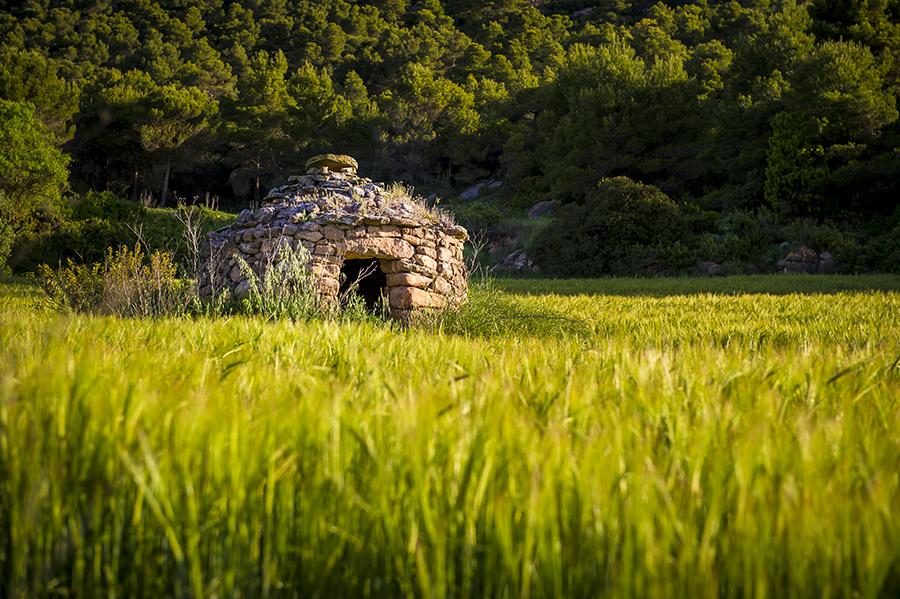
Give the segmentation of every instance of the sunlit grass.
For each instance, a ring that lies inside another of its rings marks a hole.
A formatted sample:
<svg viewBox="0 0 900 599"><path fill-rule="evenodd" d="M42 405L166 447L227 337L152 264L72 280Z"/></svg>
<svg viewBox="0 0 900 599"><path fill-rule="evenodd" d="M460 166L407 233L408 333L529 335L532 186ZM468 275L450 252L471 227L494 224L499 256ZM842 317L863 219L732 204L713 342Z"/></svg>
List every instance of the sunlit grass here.
<svg viewBox="0 0 900 599"><path fill-rule="evenodd" d="M467 311L435 328L407 330L373 323L267 322L253 318L132 320L65 315L34 308L38 298L28 286L6 285L0 294L0 595L233 596L811 596L891 596L900 589L900 367L900 296L896 277L859 285L857 278L838 278L804 294L789 293L791 278L763 277L755 282L783 290L742 294L740 288L692 289L690 280L649 283L650 294L616 293L617 281L571 283L577 291L533 281L502 282L499 289L476 289Z"/></svg>

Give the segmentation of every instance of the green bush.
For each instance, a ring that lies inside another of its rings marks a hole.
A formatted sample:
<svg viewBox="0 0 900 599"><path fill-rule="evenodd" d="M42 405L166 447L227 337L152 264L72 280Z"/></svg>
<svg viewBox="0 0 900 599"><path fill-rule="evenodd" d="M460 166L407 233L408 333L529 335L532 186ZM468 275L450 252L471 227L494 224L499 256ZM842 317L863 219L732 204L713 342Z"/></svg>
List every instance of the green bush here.
<svg viewBox="0 0 900 599"><path fill-rule="evenodd" d="M900 223L884 234L879 236L872 242L871 246L873 250L874 265L876 270L883 272L900 272Z"/></svg>
<svg viewBox="0 0 900 599"><path fill-rule="evenodd" d="M691 242L699 261L712 260L728 267L724 270L730 274L756 272L774 272L778 261L788 250L804 245L819 253L828 252L833 255L835 271L841 273L855 273L875 271L897 272L900 268L900 224L889 218L887 222L821 223L810 218L778 219L769 210L753 211L735 211L724 215L719 219L715 232L696 236Z"/></svg>
<svg viewBox="0 0 900 599"><path fill-rule="evenodd" d="M76 263L90 263L102 261L106 255L107 248L135 244L136 237L126 224L97 218L91 218L84 220L70 220L62 222L52 230L27 234L17 237L10 262L11 267L18 272L32 272L41 264L59 264L71 260Z"/></svg>
<svg viewBox="0 0 900 599"><path fill-rule="evenodd" d="M76 220L99 219L122 222L136 222L141 219L146 210L141 204L123 199L109 191L89 191L72 203L72 218Z"/></svg>
<svg viewBox="0 0 900 599"><path fill-rule="evenodd" d="M170 253L157 251L146 256L138 244L132 249L124 245L117 251L108 248L103 263L77 264L70 260L55 270L45 264L38 267L37 280L52 304L59 308L82 312L133 317L144 316L176 315L185 312L193 297L190 284L177 278L177 267Z"/></svg>
<svg viewBox="0 0 900 599"><path fill-rule="evenodd" d="M8 270L7 261L12 249L16 234L12 224L8 218L0 218L0 275L6 274ZM4 195L0 191L0 207L6 201ZM0 215L2 215L2 209L0 209Z"/></svg>
<svg viewBox="0 0 900 599"><path fill-rule="evenodd" d="M226 298L221 304L221 312L231 311L244 314L258 316L271 320L285 319L303 321L317 318L356 322L375 321L388 318L388 308L385 302L380 301L373 312L368 311L363 297L354 292L355 285L345 291L334 301L323 299L319 290L317 277L309 268L310 255L304 248L292 249L288 243L280 243L269 256L260 277L241 257L237 258L239 266L248 284L246 295L237 303Z"/></svg>
<svg viewBox="0 0 900 599"><path fill-rule="evenodd" d="M758 211L737 210L723 215L719 220L718 229L723 233L740 240L740 246L733 247L725 259L734 260L750 260L756 258L767 251L771 245L777 243L781 234L776 218L771 212L762 209Z"/></svg>
<svg viewBox="0 0 900 599"><path fill-rule="evenodd" d="M452 207L450 210L453 214L458 222L468 229L473 230L483 229L497 225L502 218L502 214L500 210L496 205L479 201L474 201L467 204Z"/></svg>
<svg viewBox="0 0 900 599"><path fill-rule="evenodd" d="M290 248L288 244L278 244L265 267L262 276L258 276L246 261L239 257L237 259L242 272L248 283L247 295L240 301L239 310L246 314L256 315L271 319L286 318L296 320L305 320L322 315L326 307L320 302L313 274L308 270L309 254L304 248L296 251Z"/></svg>
<svg viewBox="0 0 900 599"><path fill-rule="evenodd" d="M662 274L679 268L685 262L684 247L670 253L676 264L666 263L667 247L681 240L686 232L680 209L670 198L656 187L639 183L624 177L601 180L596 188L589 193L584 204L568 204L561 209L559 218L540 233L532 245L532 259L546 272L568 276L593 276L605 274L623 275L632 274Z"/></svg>
<svg viewBox="0 0 900 599"><path fill-rule="evenodd" d="M188 206L176 208L157 208L145 209L141 216L138 226L148 246L155 249L165 249L173 252L180 261L184 258L183 238L184 232L184 225L179 216L183 216L186 211L194 211L193 220L203 233L216 229L231 223L235 219L234 215L219 212L200 206Z"/></svg>
<svg viewBox="0 0 900 599"><path fill-rule="evenodd" d="M7 270L6 260L10 254L16 237L36 231L41 217L55 213L60 205L62 194L67 185L69 157L61 152L55 145L53 135L36 115L34 106L27 102L15 102L0 98L0 273Z"/></svg>
<svg viewBox="0 0 900 599"><path fill-rule="evenodd" d="M712 260L728 267L726 271L730 273L772 271L779 256L777 243L782 239L782 233L775 217L771 212L765 210L755 211L737 210L723 215L717 221L714 233L709 233L695 237L693 243L698 261Z"/></svg>
<svg viewBox="0 0 900 599"><path fill-rule="evenodd" d="M55 270L44 264L38 266L35 278L37 282L43 290L49 302L54 308L86 313L94 313L99 312L103 302L103 263L79 264L67 260L66 266L60 266Z"/></svg>
<svg viewBox="0 0 900 599"><path fill-rule="evenodd" d="M857 272L864 272L875 268L873 257L869 245L873 240L859 232L837 227L833 224L824 223L817 223L810 219L799 219L786 223L783 227L783 235L785 240L797 244L805 245L817 252L829 252L834 256L836 269L840 272L852 273Z"/></svg>
<svg viewBox="0 0 900 599"><path fill-rule="evenodd" d="M123 238L119 243L113 243L108 245L132 244L139 233L144 243L152 250L165 250L173 252L177 258L181 258L184 226L178 212L189 210L194 213L194 220L204 232L221 227L233 221L233 215L216 211L199 205L173 208L147 208L137 203L121 198L110 192L88 192L73 204L73 220L101 220L109 222Z"/></svg>
<svg viewBox="0 0 900 599"><path fill-rule="evenodd" d="M203 233L230 223L235 216L199 206L182 207L171 209L148 209L136 203L121 198L110 192L89 192L71 202L71 215L67 218L60 218L40 229L15 237L9 262L13 270L20 272L31 272L41 264L61 264L70 259L77 264L103 261L108 247L131 246L140 241L148 251L169 251L177 264L187 264L189 258L184 242L184 225L179 218L179 210L192 210L194 222ZM3 248L4 233L0 227L0 253Z"/></svg>

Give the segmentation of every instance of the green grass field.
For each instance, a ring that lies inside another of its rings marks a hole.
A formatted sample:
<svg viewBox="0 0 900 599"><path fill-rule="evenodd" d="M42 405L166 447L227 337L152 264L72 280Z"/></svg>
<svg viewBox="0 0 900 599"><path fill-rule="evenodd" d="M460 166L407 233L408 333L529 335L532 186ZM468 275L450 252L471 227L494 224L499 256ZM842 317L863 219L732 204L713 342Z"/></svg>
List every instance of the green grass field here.
<svg viewBox="0 0 900 599"><path fill-rule="evenodd" d="M897 597L900 587L900 277L773 277L718 279L559 281L499 281L500 290L474 290L471 305L438 328L404 330L381 323L271 322L249 318L132 320L60 314L41 307L36 289L19 283L0 286L0 596L219 597L577 597L768 596Z"/></svg>

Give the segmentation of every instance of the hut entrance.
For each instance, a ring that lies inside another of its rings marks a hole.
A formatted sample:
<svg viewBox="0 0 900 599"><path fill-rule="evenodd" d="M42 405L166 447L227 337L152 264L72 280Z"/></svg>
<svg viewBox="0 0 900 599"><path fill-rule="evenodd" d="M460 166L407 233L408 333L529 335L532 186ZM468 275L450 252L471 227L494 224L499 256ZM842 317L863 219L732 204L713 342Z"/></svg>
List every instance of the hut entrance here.
<svg viewBox="0 0 900 599"><path fill-rule="evenodd" d="M353 294L357 294L362 297L368 310L374 311L378 305L379 300L384 296L387 282L385 274L382 270L377 259L348 259L343 262L340 275L340 298L344 302Z"/></svg>

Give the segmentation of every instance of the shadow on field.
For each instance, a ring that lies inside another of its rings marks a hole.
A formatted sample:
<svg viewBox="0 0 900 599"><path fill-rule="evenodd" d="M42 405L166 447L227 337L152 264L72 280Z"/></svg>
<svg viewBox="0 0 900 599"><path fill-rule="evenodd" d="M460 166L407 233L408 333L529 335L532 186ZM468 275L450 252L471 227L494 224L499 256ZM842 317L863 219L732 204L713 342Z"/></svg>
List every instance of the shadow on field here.
<svg viewBox="0 0 900 599"><path fill-rule="evenodd" d="M814 295L825 295L846 292L859 292L900 291L900 275L789 275L785 274L720 277L647 278L556 279L548 278L501 278L496 281L498 287L508 293L528 295L596 295L664 297L709 294L735 295L756 294L786 295L791 294Z"/></svg>
<svg viewBox="0 0 900 599"><path fill-rule="evenodd" d="M507 294L492 282L489 286L479 286L475 289L470 290L469 299L459 311L446 313L439 324L441 329L445 334L484 338L505 337L578 338L591 336L593 332L587 320L573 317L561 311L544 307L537 309L531 309L514 300L514 296Z"/></svg>

